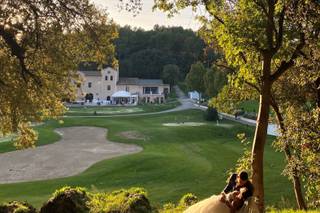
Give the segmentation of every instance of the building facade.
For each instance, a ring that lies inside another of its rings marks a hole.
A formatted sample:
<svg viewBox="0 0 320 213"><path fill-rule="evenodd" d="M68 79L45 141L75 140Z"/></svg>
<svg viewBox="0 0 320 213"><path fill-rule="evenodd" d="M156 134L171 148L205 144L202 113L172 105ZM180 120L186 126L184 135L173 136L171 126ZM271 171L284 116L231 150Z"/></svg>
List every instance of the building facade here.
<svg viewBox="0 0 320 213"><path fill-rule="evenodd" d="M119 78L119 71L107 66L100 71L98 70L79 70L78 73L82 80L82 84L78 85L77 100L79 102L93 102L101 104L117 104L134 105L139 102L146 103L161 103L165 102L166 95L170 92L170 87L168 84L164 84L162 80L158 79L150 79L128 78Z"/></svg>

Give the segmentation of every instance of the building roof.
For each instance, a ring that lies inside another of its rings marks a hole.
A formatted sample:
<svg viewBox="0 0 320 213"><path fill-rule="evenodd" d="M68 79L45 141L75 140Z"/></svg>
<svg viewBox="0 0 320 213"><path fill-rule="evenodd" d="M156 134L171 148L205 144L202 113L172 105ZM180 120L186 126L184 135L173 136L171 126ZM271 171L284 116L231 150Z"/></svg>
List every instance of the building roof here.
<svg viewBox="0 0 320 213"><path fill-rule="evenodd" d="M120 78L117 84L120 85L130 85L151 86L155 86L164 85L163 81L160 79L147 79L131 78Z"/></svg>
<svg viewBox="0 0 320 213"><path fill-rule="evenodd" d="M101 72L99 71L79 71L82 73L86 76L101 76Z"/></svg>
<svg viewBox="0 0 320 213"><path fill-rule="evenodd" d="M116 84L121 85L138 85L139 81L139 78L126 78L120 77L118 83Z"/></svg>
<svg viewBox="0 0 320 213"><path fill-rule="evenodd" d="M163 81L160 79L139 79L139 85L143 85L141 86L146 85L164 85Z"/></svg>
<svg viewBox="0 0 320 213"><path fill-rule="evenodd" d="M131 94L129 92L125 91L117 91L119 92L115 92L112 96L113 97L131 97Z"/></svg>

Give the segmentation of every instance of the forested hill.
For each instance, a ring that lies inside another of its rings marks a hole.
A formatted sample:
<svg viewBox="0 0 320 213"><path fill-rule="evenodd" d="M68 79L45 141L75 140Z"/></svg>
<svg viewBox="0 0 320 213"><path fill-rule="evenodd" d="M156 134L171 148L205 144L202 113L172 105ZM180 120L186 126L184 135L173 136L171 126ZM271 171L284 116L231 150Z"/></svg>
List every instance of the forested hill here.
<svg viewBox="0 0 320 213"><path fill-rule="evenodd" d="M128 26L123 27L119 29L119 37L116 41L116 52L118 60L119 60L120 76L125 77L154 78L160 78L164 66L168 64L176 64L179 68L183 79L189 70L191 65L197 61L203 59L203 50L205 46L204 42L191 30L186 30L181 27L161 27L156 25L153 30L147 31L140 29L133 29Z"/></svg>

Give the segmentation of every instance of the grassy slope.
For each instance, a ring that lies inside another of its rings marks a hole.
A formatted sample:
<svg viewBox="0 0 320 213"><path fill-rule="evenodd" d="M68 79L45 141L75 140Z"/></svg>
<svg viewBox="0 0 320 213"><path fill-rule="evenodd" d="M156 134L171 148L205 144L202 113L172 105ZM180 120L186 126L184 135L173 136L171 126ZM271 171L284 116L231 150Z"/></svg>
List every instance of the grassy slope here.
<svg viewBox="0 0 320 213"><path fill-rule="evenodd" d="M29 201L37 206L44 202L55 189L66 185L86 187L91 190L99 190L110 191L115 189L139 186L146 188L152 201L156 203L162 203L170 201L177 201L184 193L193 192L201 198L220 192L225 185L226 171L234 165L242 150L242 145L234 138L238 132L247 132L251 137L253 133L253 128L229 122L224 122L235 126L230 129L218 127L214 124L198 127L163 127L162 123L178 121L203 121L201 111L188 111L175 113L142 117L104 118L67 118L62 126L87 125L105 127L109 129L108 138L114 141L138 144L144 148L143 152L136 154L103 161L96 164L83 173L73 177L28 183L0 185L0 201L7 201L16 199ZM290 183L280 175L284 159L282 154L275 152L267 145L266 152L265 172L267 203L274 205L283 197L288 198L293 204L293 196ZM151 138L146 141L132 140L120 138L117 133L130 130L138 131ZM47 135L55 127L61 127L61 125L52 122L47 126L41 127L48 130Z"/></svg>
<svg viewBox="0 0 320 213"><path fill-rule="evenodd" d="M244 111L248 112L252 112L257 113L259 108L259 101L255 100L246 100L248 101L244 101L240 103L238 108L243 108L244 110Z"/></svg>

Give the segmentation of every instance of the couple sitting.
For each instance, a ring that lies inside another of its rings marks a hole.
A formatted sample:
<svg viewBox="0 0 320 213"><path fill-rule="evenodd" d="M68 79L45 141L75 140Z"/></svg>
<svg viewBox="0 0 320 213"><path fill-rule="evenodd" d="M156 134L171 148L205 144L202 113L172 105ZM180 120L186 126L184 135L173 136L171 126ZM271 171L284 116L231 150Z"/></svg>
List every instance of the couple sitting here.
<svg viewBox="0 0 320 213"><path fill-rule="evenodd" d="M249 180L247 172L242 171L238 174L232 174L229 179L228 184L224 189L220 195L214 195L191 206L183 213L223 213L248 212L248 208L242 208L246 200L253 195L253 186Z"/></svg>
<svg viewBox="0 0 320 213"><path fill-rule="evenodd" d="M241 209L244 203L247 199L253 195L253 186L248 178L248 173L244 171L243 171L238 174L232 174L229 179L228 184L224 189L221 195L220 201L226 204L230 209L230 213L235 213L236 211Z"/></svg>

